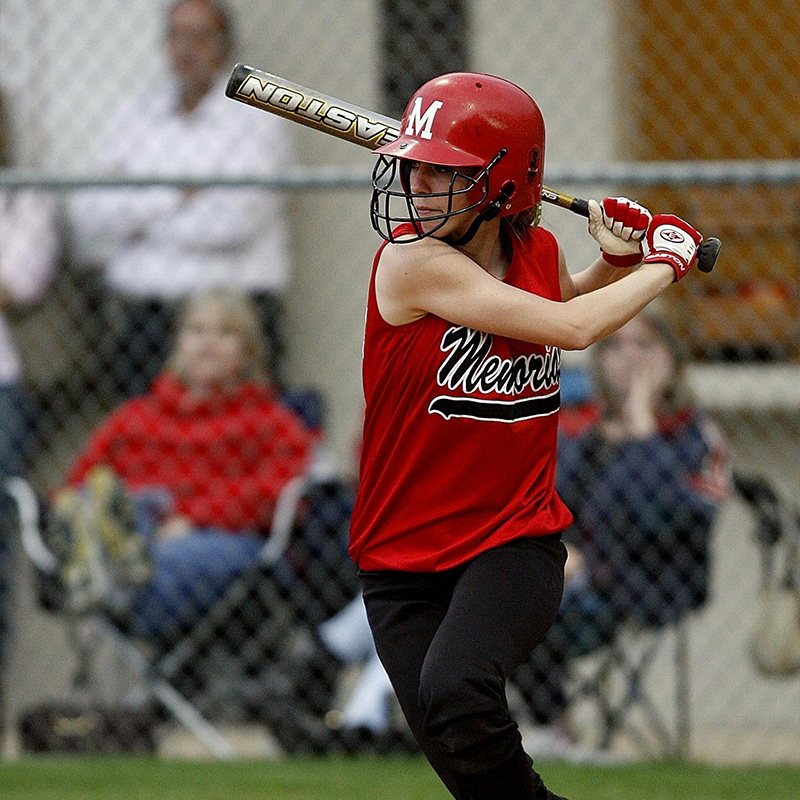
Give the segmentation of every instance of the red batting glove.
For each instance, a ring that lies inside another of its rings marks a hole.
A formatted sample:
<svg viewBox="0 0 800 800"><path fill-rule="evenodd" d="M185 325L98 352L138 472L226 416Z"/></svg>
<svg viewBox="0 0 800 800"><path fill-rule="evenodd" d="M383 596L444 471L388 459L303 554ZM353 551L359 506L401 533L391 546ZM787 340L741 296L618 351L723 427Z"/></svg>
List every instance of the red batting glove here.
<svg viewBox="0 0 800 800"><path fill-rule="evenodd" d="M673 269L676 281L683 277L693 265L696 260L698 247L702 241L702 235L688 223L676 216L668 214L658 214L653 219L643 241L644 263L668 263Z"/></svg>
<svg viewBox="0 0 800 800"><path fill-rule="evenodd" d="M619 267L632 267L642 261L642 249L640 243L646 232L652 217L649 211L638 203L623 197L605 197L600 205L593 201L589 202L589 231L600 245L603 258L609 264Z"/></svg>

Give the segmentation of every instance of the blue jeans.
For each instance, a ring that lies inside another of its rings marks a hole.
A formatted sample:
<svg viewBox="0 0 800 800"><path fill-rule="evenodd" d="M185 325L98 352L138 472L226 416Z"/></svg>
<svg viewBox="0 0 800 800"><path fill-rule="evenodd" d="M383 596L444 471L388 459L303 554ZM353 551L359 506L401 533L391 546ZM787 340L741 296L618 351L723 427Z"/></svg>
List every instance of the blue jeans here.
<svg viewBox="0 0 800 800"><path fill-rule="evenodd" d="M213 527L197 528L178 538L159 540L156 534L159 519L168 508L164 494L145 492L134 497L138 528L149 539L154 571L153 581L135 596L132 607L132 634L145 639L171 635L188 626L210 609L228 587L246 568L255 563L265 540L263 536Z"/></svg>
<svg viewBox="0 0 800 800"><path fill-rule="evenodd" d="M0 484L7 476L18 475L23 473L24 460L30 433L28 401L21 387L16 384L0 385Z"/></svg>
<svg viewBox="0 0 800 800"><path fill-rule="evenodd" d="M26 398L20 386L13 384L0 386L0 670L7 661L6 648L10 625L10 600L12 573L10 536L13 529L12 503L4 491L6 478L23 474L24 460L30 430ZM2 700L2 687L0 683L0 700Z"/></svg>

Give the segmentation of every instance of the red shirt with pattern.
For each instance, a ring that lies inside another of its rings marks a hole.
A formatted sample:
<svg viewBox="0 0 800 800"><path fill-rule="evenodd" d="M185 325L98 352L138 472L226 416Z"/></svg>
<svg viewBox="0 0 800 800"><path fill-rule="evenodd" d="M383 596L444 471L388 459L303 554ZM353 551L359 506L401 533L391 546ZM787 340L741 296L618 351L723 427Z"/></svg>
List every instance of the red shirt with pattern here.
<svg viewBox="0 0 800 800"><path fill-rule="evenodd" d="M89 470L97 464L111 465L130 491L156 487L167 489L174 501L174 513L187 517L197 526L217 526L235 530L269 527L276 499L287 481L306 470L317 435L306 428L298 416L280 402L273 389L248 382L227 393L201 399L193 397L177 377L166 371L155 380L151 392L123 403L93 434L85 450L79 455L68 474L67 484L80 486Z"/></svg>

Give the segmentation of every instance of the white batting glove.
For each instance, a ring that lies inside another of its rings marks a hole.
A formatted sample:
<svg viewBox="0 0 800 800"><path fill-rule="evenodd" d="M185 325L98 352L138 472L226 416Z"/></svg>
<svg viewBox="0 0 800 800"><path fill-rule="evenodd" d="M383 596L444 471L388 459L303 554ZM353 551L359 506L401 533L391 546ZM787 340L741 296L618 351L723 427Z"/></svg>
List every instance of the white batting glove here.
<svg viewBox="0 0 800 800"><path fill-rule="evenodd" d="M675 274L675 282L686 275L696 261L698 248L702 241L702 235L688 223L674 215L658 214L654 218L643 242L645 263L660 262L670 264Z"/></svg>
<svg viewBox="0 0 800 800"><path fill-rule="evenodd" d="M605 261L613 266L622 267L632 267L642 260L641 242L653 217L646 208L633 201L623 197L605 197L602 202L602 206L593 200L589 200L589 232L598 243Z"/></svg>

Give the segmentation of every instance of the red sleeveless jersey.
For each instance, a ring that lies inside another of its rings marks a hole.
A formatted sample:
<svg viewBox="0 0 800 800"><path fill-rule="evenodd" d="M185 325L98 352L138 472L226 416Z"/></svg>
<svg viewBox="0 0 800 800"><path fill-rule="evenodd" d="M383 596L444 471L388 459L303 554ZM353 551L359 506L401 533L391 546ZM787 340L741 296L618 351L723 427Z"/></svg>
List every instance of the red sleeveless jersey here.
<svg viewBox="0 0 800 800"><path fill-rule="evenodd" d="M366 405L358 492L350 528L350 556L362 570L439 571L458 566L485 551L520 537L534 537L563 531L573 518L553 488L559 403L560 349L478 332L429 314L413 323L391 327L379 314L375 290L375 272L385 243L375 256L369 290L362 370ZM557 242L551 233L537 227L513 239L513 256L504 282L546 298L560 300Z"/></svg>

